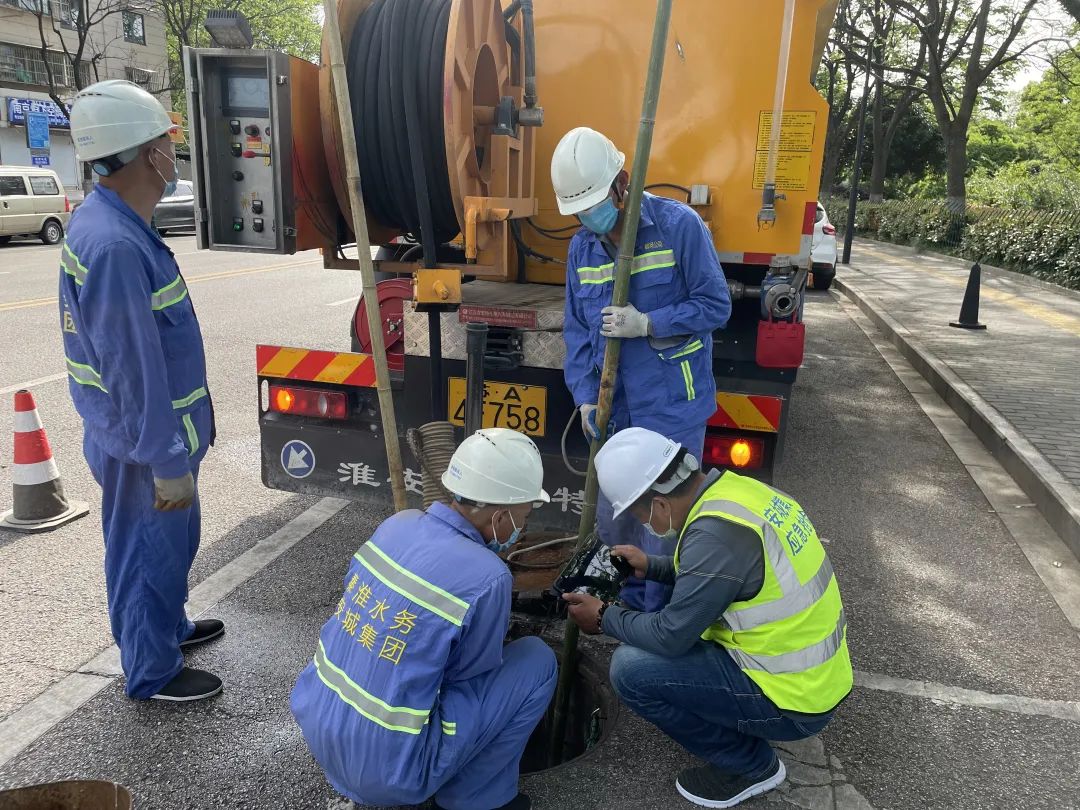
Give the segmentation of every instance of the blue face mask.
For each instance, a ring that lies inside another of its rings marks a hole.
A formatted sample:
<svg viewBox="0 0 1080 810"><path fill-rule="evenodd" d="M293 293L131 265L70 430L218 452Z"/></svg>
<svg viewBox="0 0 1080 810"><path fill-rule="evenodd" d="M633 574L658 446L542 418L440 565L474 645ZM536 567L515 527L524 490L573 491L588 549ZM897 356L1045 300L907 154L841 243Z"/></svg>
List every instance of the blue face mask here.
<svg viewBox="0 0 1080 810"><path fill-rule="evenodd" d="M155 165L155 170L166 184L162 194L162 198L171 196L176 190L179 177L179 173L177 164L174 158L172 162L172 179L170 180L165 178ZM160 150L154 149L157 153L167 158L166 154Z"/></svg>
<svg viewBox="0 0 1080 810"><path fill-rule="evenodd" d="M601 236L610 233L618 221L618 209L613 199L609 196L602 202L578 215L582 225L591 231Z"/></svg>
<svg viewBox="0 0 1080 810"><path fill-rule="evenodd" d="M510 517L514 529L507 541L503 542L498 542L497 531L495 528L495 513L492 517L492 530L494 539L486 542L487 547L496 553L501 553L507 550L515 544L520 538L521 533L523 529L516 526L512 513L506 512Z"/></svg>
<svg viewBox="0 0 1080 810"><path fill-rule="evenodd" d="M653 506L655 502L654 500L650 506L650 512L649 519L644 525L646 532L652 536L661 540L672 541L678 539L678 532L673 526L669 515L669 529L662 534L657 532L651 525L653 514Z"/></svg>

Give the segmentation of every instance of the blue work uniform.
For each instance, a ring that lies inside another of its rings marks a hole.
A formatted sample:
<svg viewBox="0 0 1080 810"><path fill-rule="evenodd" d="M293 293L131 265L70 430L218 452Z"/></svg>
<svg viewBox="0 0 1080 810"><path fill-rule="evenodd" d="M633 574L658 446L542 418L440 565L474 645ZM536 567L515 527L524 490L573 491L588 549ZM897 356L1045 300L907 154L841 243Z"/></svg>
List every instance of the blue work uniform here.
<svg viewBox="0 0 1080 810"><path fill-rule="evenodd" d="M556 682L556 660L551 649L538 638L524 638L503 646L509 623L512 576L503 561L487 548L481 535L462 515L438 502L426 512L408 510L387 519L353 557L335 613L323 626L313 660L302 672L291 695L291 709L314 756L337 791L359 803L382 806L420 804L433 795L445 810L492 810L510 801L517 793L519 762L527 741L548 707Z"/></svg>
<svg viewBox="0 0 1080 810"><path fill-rule="evenodd" d="M731 312L729 289L709 231L697 213L683 203L645 193L643 197L628 302L650 317L650 337L623 340L611 420L615 431L632 426L648 428L682 444L701 459L706 422L716 412L716 389L712 366L712 333L726 325ZM597 403L606 339L601 336L602 310L612 302L616 250L593 232L583 228L571 240L568 257L564 331L566 347L565 379L577 405ZM610 502L600 494L597 523L606 544L626 543L642 547L648 553L662 553L662 546L628 513L614 521ZM631 578L622 592L623 601L637 610L660 610L670 597L671 586Z"/></svg>
<svg viewBox="0 0 1080 810"><path fill-rule="evenodd" d="M59 291L61 325L72 400L84 423L84 453L94 477L101 486L107 596L112 633L119 648L129 697L146 698L160 691L184 666L179 644L195 630L184 611L189 571L199 545L200 513L197 495L191 509L162 512L154 509L154 479L176 479L190 472L197 478L199 465L214 437L213 412L207 385L203 342L187 288L170 249L115 192L99 185L73 215L62 252Z"/></svg>

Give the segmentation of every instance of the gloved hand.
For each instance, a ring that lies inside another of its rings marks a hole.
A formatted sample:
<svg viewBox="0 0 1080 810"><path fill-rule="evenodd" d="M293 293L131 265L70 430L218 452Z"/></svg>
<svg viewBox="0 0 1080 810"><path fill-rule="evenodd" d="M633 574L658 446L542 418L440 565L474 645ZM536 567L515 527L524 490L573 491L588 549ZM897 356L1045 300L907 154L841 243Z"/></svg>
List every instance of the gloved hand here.
<svg viewBox="0 0 1080 810"><path fill-rule="evenodd" d="M648 337L650 329L650 321L648 315L637 310L631 303L623 307L608 306L602 310L603 318L601 329L601 335L606 338L623 338L621 339Z"/></svg>
<svg viewBox="0 0 1080 810"><path fill-rule="evenodd" d="M154 478L155 496L154 508L160 511L169 511L187 509L193 504L195 493L195 482L190 472L180 478L164 479Z"/></svg>
<svg viewBox="0 0 1080 810"><path fill-rule="evenodd" d="M595 440L599 435L599 431L596 420L597 405L591 404L582 404L579 409L581 414L582 428L583 432L588 440Z"/></svg>

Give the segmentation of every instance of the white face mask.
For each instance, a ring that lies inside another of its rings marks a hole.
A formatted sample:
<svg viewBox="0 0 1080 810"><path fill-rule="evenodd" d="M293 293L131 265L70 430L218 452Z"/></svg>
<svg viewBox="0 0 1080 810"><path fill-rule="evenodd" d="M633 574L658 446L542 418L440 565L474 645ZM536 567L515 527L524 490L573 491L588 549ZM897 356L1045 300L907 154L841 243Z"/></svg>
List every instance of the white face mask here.
<svg viewBox="0 0 1080 810"><path fill-rule="evenodd" d="M171 162L172 168L172 179L167 179L157 167L155 163L151 162L155 171L165 184L161 197L164 198L172 195L176 190L179 177L178 167L175 158ZM152 151L168 159L167 154L156 148Z"/></svg>
<svg viewBox="0 0 1080 810"><path fill-rule="evenodd" d="M655 503L655 498L650 505L650 512L648 521L644 525L646 532L662 540L675 540L678 536L678 532L673 526L671 517L669 514L669 529L663 533L659 533L652 527L653 511Z"/></svg>

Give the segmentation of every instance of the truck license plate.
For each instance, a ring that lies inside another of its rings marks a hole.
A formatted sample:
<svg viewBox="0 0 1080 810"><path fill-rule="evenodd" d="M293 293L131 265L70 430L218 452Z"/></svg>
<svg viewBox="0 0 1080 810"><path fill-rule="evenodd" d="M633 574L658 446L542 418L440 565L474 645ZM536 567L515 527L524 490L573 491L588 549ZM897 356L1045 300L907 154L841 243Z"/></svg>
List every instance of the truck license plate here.
<svg viewBox="0 0 1080 810"><path fill-rule="evenodd" d="M547 387L493 382L485 382L483 428L507 428L537 437L544 437L546 432ZM465 426L466 379L451 377L449 381L449 398L448 411L452 423L459 426Z"/></svg>

